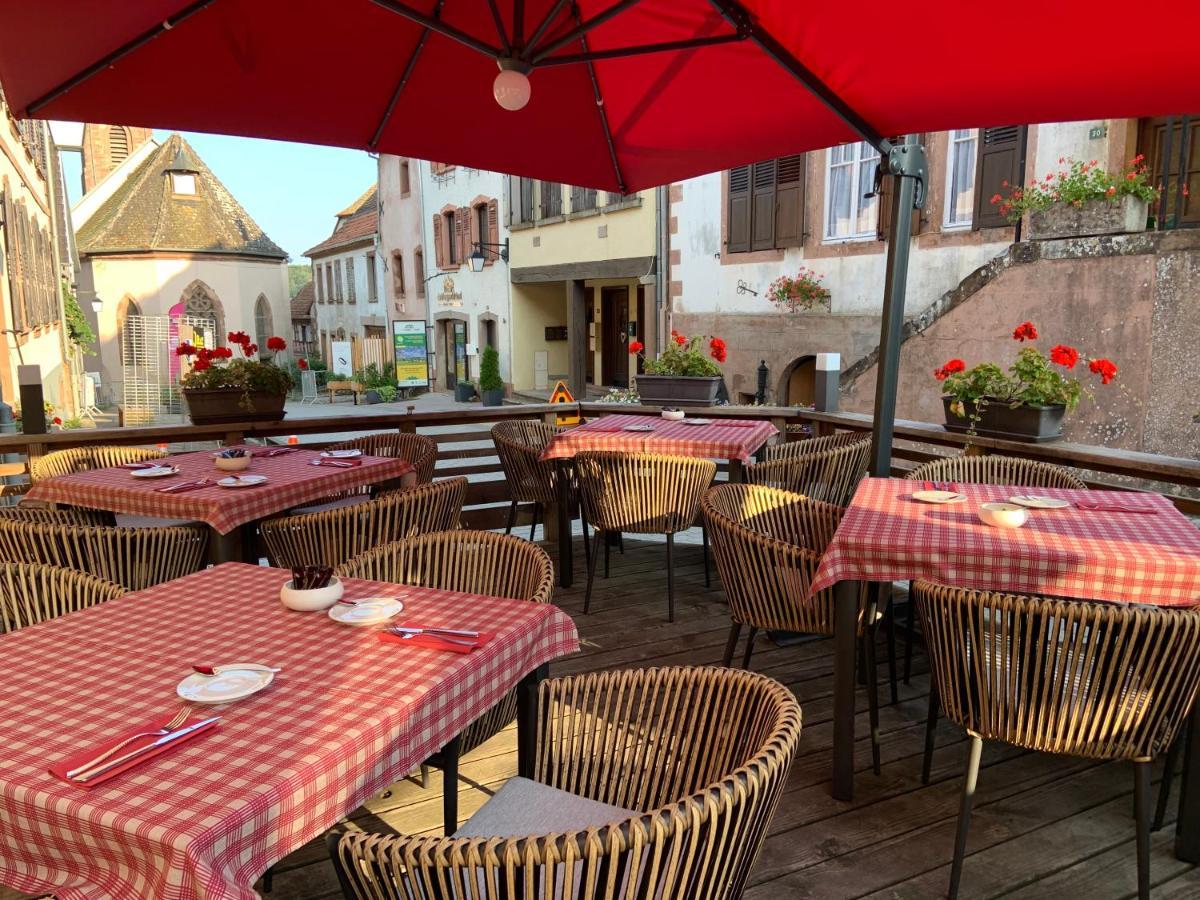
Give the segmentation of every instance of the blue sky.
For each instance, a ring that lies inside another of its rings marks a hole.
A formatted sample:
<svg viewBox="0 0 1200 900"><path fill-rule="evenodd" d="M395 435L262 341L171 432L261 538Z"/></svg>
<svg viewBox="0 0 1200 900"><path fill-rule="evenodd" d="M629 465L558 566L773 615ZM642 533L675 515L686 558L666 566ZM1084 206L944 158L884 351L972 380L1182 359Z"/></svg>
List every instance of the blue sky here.
<svg viewBox="0 0 1200 900"><path fill-rule="evenodd" d="M292 262L305 263L302 252L325 238L332 230L335 214L366 190L376 179L376 161L364 152L303 144L185 132L184 137L266 233L292 256ZM80 165L78 153L64 153L64 168L72 203L77 199L80 189ZM155 138L163 140L170 132L155 130Z"/></svg>

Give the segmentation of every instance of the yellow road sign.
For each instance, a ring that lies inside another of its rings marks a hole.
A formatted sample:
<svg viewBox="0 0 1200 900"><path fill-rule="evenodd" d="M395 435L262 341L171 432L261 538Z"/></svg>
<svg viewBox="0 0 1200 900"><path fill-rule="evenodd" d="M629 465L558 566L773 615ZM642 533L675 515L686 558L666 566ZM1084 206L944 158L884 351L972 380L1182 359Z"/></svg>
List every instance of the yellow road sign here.
<svg viewBox="0 0 1200 900"><path fill-rule="evenodd" d="M548 399L549 404L572 404L576 401L564 380L558 380L555 385ZM556 417L556 424L560 426L580 424L580 417L577 411L575 412L561 414Z"/></svg>

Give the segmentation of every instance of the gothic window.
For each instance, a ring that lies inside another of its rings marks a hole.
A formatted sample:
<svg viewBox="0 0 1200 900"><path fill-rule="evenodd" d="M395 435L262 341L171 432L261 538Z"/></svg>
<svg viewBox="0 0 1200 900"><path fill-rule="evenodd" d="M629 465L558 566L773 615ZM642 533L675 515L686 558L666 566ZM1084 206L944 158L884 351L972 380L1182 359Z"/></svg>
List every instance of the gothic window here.
<svg viewBox="0 0 1200 900"><path fill-rule="evenodd" d="M210 287L199 279L191 283L183 292L181 299L184 309L184 315L190 317L205 318L213 321L217 345L224 343L226 335L223 308L219 299Z"/></svg>
<svg viewBox="0 0 1200 900"><path fill-rule="evenodd" d="M260 294L255 305L255 342L262 351L266 349L268 339L273 333L272 316L269 304L265 295Z"/></svg>

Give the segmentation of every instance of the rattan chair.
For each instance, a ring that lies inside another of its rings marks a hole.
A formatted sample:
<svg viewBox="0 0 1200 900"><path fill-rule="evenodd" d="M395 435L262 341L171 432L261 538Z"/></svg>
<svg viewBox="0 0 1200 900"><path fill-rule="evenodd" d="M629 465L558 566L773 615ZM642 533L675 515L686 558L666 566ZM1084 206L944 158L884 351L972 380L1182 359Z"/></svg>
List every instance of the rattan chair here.
<svg viewBox="0 0 1200 900"><path fill-rule="evenodd" d="M113 525L113 516L111 512L77 507L61 507L45 506L27 501L15 506L0 507L0 519L19 522L66 525Z"/></svg>
<svg viewBox="0 0 1200 900"><path fill-rule="evenodd" d="M168 455L165 451L128 446L98 445L50 452L43 456L32 459L30 465L30 478L33 483L50 478L73 473L117 466L132 462L137 462L162 458Z"/></svg>
<svg viewBox="0 0 1200 900"><path fill-rule="evenodd" d="M1171 744L1195 702L1200 676L1200 609L1177 609L999 594L941 586L918 580L913 589L927 639L935 687L949 719L965 728L971 740L948 896L957 897L983 740L998 740L1027 749L1101 760L1128 760L1134 762L1139 898L1149 898L1150 806L1151 762Z"/></svg>
<svg viewBox="0 0 1200 900"><path fill-rule="evenodd" d="M610 814L557 833L539 832L530 812L511 822L516 834L450 838L348 833L327 839L346 898L505 898L509 900L629 900L732 900L741 896L784 787L800 733L801 713L795 698L782 684L759 674L720 668L663 668L591 673L547 680L540 685L534 787L541 795L616 808Z"/></svg>
<svg viewBox="0 0 1200 900"><path fill-rule="evenodd" d="M42 524L0 518L0 562L42 563L89 573L122 585L129 591L139 590L201 570L205 567L209 531L206 526L196 525L139 528Z"/></svg>
<svg viewBox="0 0 1200 900"><path fill-rule="evenodd" d="M834 635L834 595L832 587L811 595L810 587L822 557L842 517L843 509L793 493L757 485L725 484L712 487L705 495L701 508L709 530L716 565L728 602L732 622L723 663L730 666L743 625L750 628L741 667L749 667L757 632L774 630L828 636ZM864 582L861 599L859 629L867 680L874 768L879 772L878 701L875 646L878 626L884 611L873 607L875 595ZM889 670L893 686L896 678L894 661Z"/></svg>
<svg viewBox="0 0 1200 900"><path fill-rule="evenodd" d="M417 469L418 483L428 483L432 481L438 454L437 444L432 438L414 433L397 431L367 435L331 445L327 450L358 449L367 455L383 457L400 458L412 464Z"/></svg>
<svg viewBox="0 0 1200 900"><path fill-rule="evenodd" d="M693 526L698 516L701 500L716 474L716 464L706 459L650 454L630 454L607 451L587 451L574 456L584 518L594 529L592 550L588 556L588 575L584 612L589 613L594 579L602 543L607 551L607 533L662 534L666 536L669 622L675 620L674 573L674 535ZM606 552L605 575L609 571Z"/></svg>
<svg viewBox="0 0 1200 900"><path fill-rule="evenodd" d="M534 540L540 513L544 507L550 509L558 503L558 483L555 462L540 460L540 454L560 429L537 420L510 420L498 423L492 427L491 434L509 489L511 501L505 533L510 533L515 526L519 505L523 503L532 504L532 517L529 540ZM588 539L586 520L583 520L585 547Z"/></svg>
<svg viewBox="0 0 1200 900"><path fill-rule="evenodd" d="M306 565L324 565L336 567L361 553L399 539L457 528L466 496L467 478L461 477L388 492L360 504L311 513L284 516L262 522L259 529L273 565L285 568Z"/></svg>
<svg viewBox="0 0 1200 900"><path fill-rule="evenodd" d="M122 595L127 591L120 585L88 574L54 566L32 563L0 563L0 633L6 633L95 605Z"/></svg>
<svg viewBox="0 0 1200 900"><path fill-rule="evenodd" d="M867 439L841 446L805 454L794 455L744 467L746 482L775 488L800 494L841 507L847 507L867 469L871 442Z"/></svg>
<svg viewBox="0 0 1200 900"><path fill-rule="evenodd" d="M338 567L341 576L546 603L552 600L555 570L549 556L537 545L513 536L473 530L453 530L396 541L361 554ZM516 718L517 696L515 689L504 696L492 709L466 727L457 739L428 761L444 771L443 803L446 834L452 833L457 826L457 770L459 757L494 736Z"/></svg>
<svg viewBox="0 0 1200 900"><path fill-rule="evenodd" d="M972 456L961 455L927 462L913 469L905 476L906 480L936 483L973 483L1038 488L1087 489L1087 485L1067 468L1051 464L1019 458L994 455ZM910 682L915 632L915 612L911 597L907 607L903 680L906 685Z"/></svg>
<svg viewBox="0 0 1200 900"><path fill-rule="evenodd" d="M819 437L767 445L763 448L764 452L763 461L766 462L807 456L865 442L870 445L870 433L847 431Z"/></svg>

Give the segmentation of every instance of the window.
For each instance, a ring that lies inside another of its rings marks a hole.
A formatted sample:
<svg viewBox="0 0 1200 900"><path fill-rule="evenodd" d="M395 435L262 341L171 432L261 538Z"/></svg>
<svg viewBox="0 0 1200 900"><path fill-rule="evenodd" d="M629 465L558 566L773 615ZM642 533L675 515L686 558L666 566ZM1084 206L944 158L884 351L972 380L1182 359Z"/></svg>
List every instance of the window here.
<svg viewBox="0 0 1200 900"><path fill-rule="evenodd" d="M425 273L423 255L423 250L419 248L414 251L414 267L415 287L417 296L421 297L425 297Z"/></svg>
<svg viewBox="0 0 1200 900"><path fill-rule="evenodd" d="M256 301L254 314L255 330L255 342L262 351L266 350L268 340L272 335L273 331L272 322L272 316L269 304L265 295L260 294Z"/></svg>
<svg viewBox="0 0 1200 900"><path fill-rule="evenodd" d="M458 264L458 237L456 229L456 217L454 211L449 211L443 214L444 256L443 266L454 266Z"/></svg>
<svg viewBox="0 0 1200 900"><path fill-rule="evenodd" d="M876 237L878 205L877 196L863 196L872 191L879 158L876 148L865 141L833 147L827 150L826 207L824 236L828 240L844 240Z"/></svg>
<svg viewBox="0 0 1200 900"><path fill-rule="evenodd" d="M347 303L356 303L356 268L354 256L346 259Z"/></svg>
<svg viewBox="0 0 1200 900"><path fill-rule="evenodd" d="M336 303L336 296L334 290L334 273L332 265L328 262L324 265L325 279L326 284L325 291L325 301L329 303Z"/></svg>
<svg viewBox="0 0 1200 900"><path fill-rule="evenodd" d="M519 198L518 202L519 216L518 221L527 223L534 222L534 181L526 178L519 178Z"/></svg>
<svg viewBox="0 0 1200 900"><path fill-rule="evenodd" d="M803 217L806 157L803 153L731 169L728 174L726 209L726 253L800 246L803 239Z"/></svg>
<svg viewBox="0 0 1200 900"><path fill-rule="evenodd" d="M371 253L366 255L366 271L368 302L378 302L378 286L377 281L376 258L375 254Z"/></svg>
<svg viewBox="0 0 1200 900"><path fill-rule="evenodd" d="M401 251L395 251L392 255L392 280L394 296L397 298L404 298L406 291L403 257Z"/></svg>
<svg viewBox="0 0 1200 900"><path fill-rule="evenodd" d="M562 186L556 182L540 181L540 219L554 218L562 215Z"/></svg>
<svg viewBox="0 0 1200 900"><path fill-rule="evenodd" d="M976 129L958 129L948 132L947 161L946 166L947 172L943 222L946 228L965 227L971 225L974 202L974 191L977 133Z"/></svg>
<svg viewBox="0 0 1200 900"><path fill-rule="evenodd" d="M1144 155L1151 177L1151 183L1162 188L1162 197L1159 203L1151 206L1149 213L1159 219L1159 227L1165 229L1200 226L1200 116L1183 116L1144 118L1139 124L1137 153Z"/></svg>
<svg viewBox="0 0 1200 900"><path fill-rule="evenodd" d="M320 266L313 264L313 277L314 297L317 303L324 303L324 295L322 291L322 274Z"/></svg>
<svg viewBox="0 0 1200 900"><path fill-rule="evenodd" d="M410 166L408 160L401 160L399 164L399 179L401 196L408 196L411 191Z"/></svg>
<svg viewBox="0 0 1200 900"><path fill-rule="evenodd" d="M588 210L593 210L597 208L597 190L573 186L571 189L571 208L572 212L576 212Z"/></svg>
<svg viewBox="0 0 1200 900"><path fill-rule="evenodd" d="M171 172L172 190L175 195L194 195L197 193L196 184L196 177L194 173L175 172Z"/></svg>
<svg viewBox="0 0 1200 900"><path fill-rule="evenodd" d="M337 259L334 263L333 273L334 295L334 302L341 303L344 301L344 289L342 277L342 261Z"/></svg>
<svg viewBox="0 0 1200 900"><path fill-rule="evenodd" d="M130 148L130 135L127 129L119 126L111 126L109 132L110 161L114 168L121 164L129 156Z"/></svg>
<svg viewBox="0 0 1200 900"><path fill-rule="evenodd" d="M491 264L495 257L498 248L482 246L485 243L490 243L491 239L489 235L489 221L488 204L480 203L473 208L474 243L478 242L485 258L485 265ZM474 251L475 247L473 245L470 250Z"/></svg>

